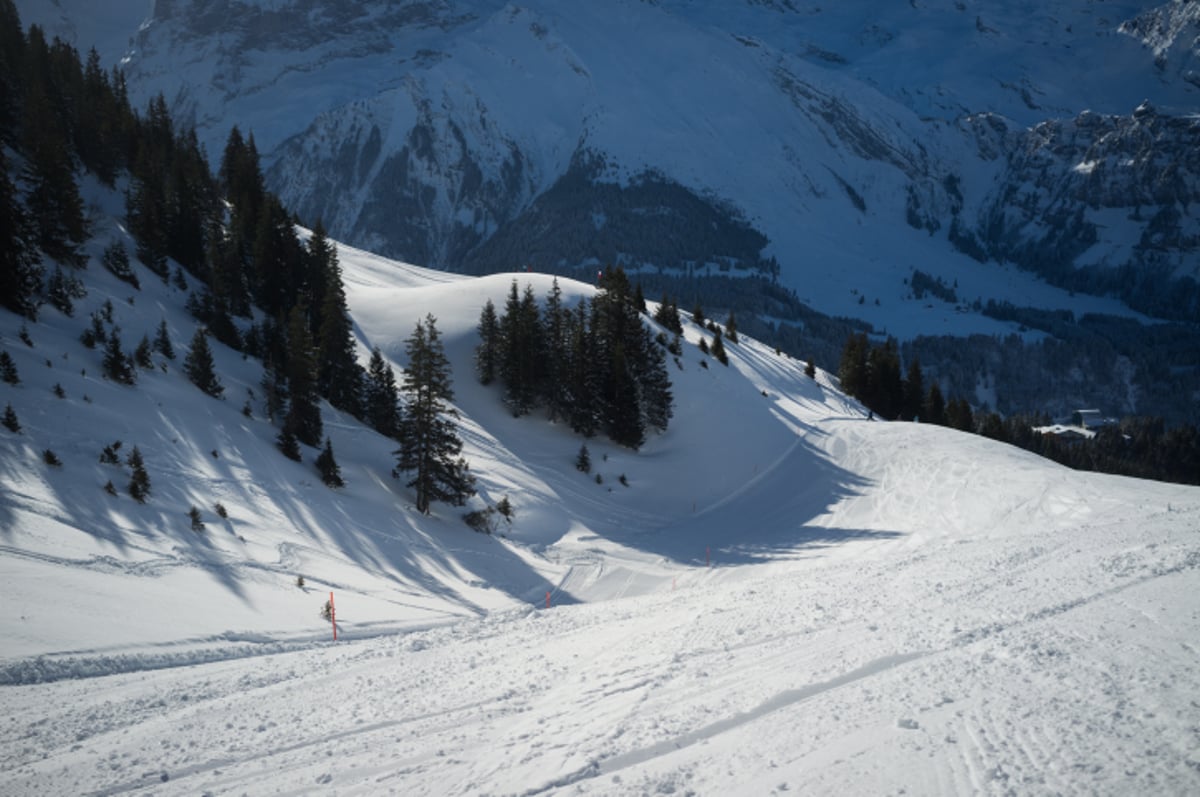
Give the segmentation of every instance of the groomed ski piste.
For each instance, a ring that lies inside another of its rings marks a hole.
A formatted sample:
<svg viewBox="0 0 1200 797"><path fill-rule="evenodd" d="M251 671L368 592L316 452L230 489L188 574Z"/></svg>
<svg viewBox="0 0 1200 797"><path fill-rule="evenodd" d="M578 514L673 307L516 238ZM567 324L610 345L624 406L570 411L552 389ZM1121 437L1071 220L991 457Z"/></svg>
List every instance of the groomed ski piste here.
<svg viewBox="0 0 1200 797"><path fill-rule="evenodd" d="M466 509L435 505L432 517L418 515L403 481L391 478L396 444L323 404L325 426L348 486L334 491L321 484L308 448L301 464L282 457L261 406L260 365L213 343L225 398L210 399L180 372L195 323L182 308L187 295L143 270L140 292L114 280L94 260L72 319L47 306L20 342L22 319L0 312L2 344L18 365L20 385L0 384L0 401L14 406L23 431L0 430L0 780L4 794L748 794L1197 794L1200 785L1200 489L1071 471L1008 446L936 426L874 421L825 374L746 338L727 346L729 367L700 354L701 327L686 321L685 354L670 366L676 404L670 428L636 452L575 434L538 416L512 419L496 387L478 386L471 367L479 312L488 297L500 308L513 279L545 297L552 277L521 272L467 280L339 248L363 362L374 345L400 370L415 322L432 312L451 358L462 436L479 494ZM166 319L178 354L127 388L100 378L102 351L83 348L78 334L107 298L128 350ZM143 506L125 494L129 468L98 463L101 448L118 440L143 452L153 491ZM517 514L491 536L468 530L461 514L509 498ZM568 305L596 289L560 279ZM319 609L334 593L339 641ZM591 451L591 475L573 467L581 442ZM206 528L191 530L188 507L198 507ZM45 448L59 454L61 468L42 463ZM116 229L93 240L96 258Z"/></svg>

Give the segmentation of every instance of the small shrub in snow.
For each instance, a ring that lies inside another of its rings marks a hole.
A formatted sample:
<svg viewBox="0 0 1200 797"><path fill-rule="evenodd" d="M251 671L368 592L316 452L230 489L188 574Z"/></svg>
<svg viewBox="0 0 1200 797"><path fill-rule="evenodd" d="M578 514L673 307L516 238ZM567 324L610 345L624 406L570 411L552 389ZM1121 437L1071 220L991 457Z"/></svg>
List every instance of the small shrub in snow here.
<svg viewBox="0 0 1200 797"><path fill-rule="evenodd" d="M626 475L622 473L619 477L619 481L623 486L627 487L629 486L628 481Z"/></svg>
<svg viewBox="0 0 1200 797"><path fill-rule="evenodd" d="M815 379L816 375L816 371L814 363L812 359L809 359L806 364L805 371L806 376Z"/></svg>
<svg viewBox="0 0 1200 797"><path fill-rule="evenodd" d="M227 510L221 502L217 502L214 507L214 510L219 517L225 520L228 516Z"/></svg>
<svg viewBox="0 0 1200 797"><path fill-rule="evenodd" d="M65 397L65 392L60 383L56 383L52 388L52 392L54 393L56 397L61 399Z"/></svg>
<svg viewBox="0 0 1200 797"><path fill-rule="evenodd" d="M111 480L108 480L104 486L105 491L112 496L117 496L117 491Z"/></svg>
<svg viewBox="0 0 1200 797"><path fill-rule="evenodd" d="M481 510L474 510L463 515L464 522L472 529L480 533L492 534L495 529L495 509L491 507Z"/></svg>
<svg viewBox="0 0 1200 797"><path fill-rule="evenodd" d="M575 467L580 471L584 473L590 473L591 469L591 465L590 454L585 444L581 446L575 462Z"/></svg>
<svg viewBox="0 0 1200 797"><path fill-rule="evenodd" d="M333 607L331 601L327 600L324 603L320 612L320 616L323 620L330 621L332 618Z"/></svg>
<svg viewBox="0 0 1200 797"><path fill-rule="evenodd" d="M603 479L601 474L597 473L595 477L595 482L599 485L603 484Z"/></svg>
<svg viewBox="0 0 1200 797"><path fill-rule="evenodd" d="M515 509L507 496L504 496L494 509L511 525L515 516Z"/></svg>
<svg viewBox="0 0 1200 797"><path fill-rule="evenodd" d="M305 586L305 579L302 574L296 577L296 587L303 589Z"/></svg>
<svg viewBox="0 0 1200 797"><path fill-rule="evenodd" d="M203 521L199 510L196 506L192 505L187 513L190 520L192 530L197 532L205 530L205 525Z"/></svg>
<svg viewBox="0 0 1200 797"><path fill-rule="evenodd" d="M118 452L123 443L119 440L107 446L105 446L99 459L102 464L119 465L120 463Z"/></svg>
<svg viewBox="0 0 1200 797"><path fill-rule="evenodd" d="M25 324L22 324L18 334L19 339L29 347L32 348L34 345L27 328Z"/></svg>
<svg viewBox="0 0 1200 797"><path fill-rule="evenodd" d="M55 452L50 449L45 449L42 455L43 461L48 465L54 467L62 467L62 462Z"/></svg>

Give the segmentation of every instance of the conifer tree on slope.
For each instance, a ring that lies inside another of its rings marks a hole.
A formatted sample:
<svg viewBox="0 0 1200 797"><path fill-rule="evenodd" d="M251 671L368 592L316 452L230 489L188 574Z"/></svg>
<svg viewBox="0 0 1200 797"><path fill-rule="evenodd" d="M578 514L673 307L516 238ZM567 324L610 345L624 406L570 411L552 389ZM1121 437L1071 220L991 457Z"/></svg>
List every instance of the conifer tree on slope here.
<svg viewBox="0 0 1200 797"><path fill-rule="evenodd" d="M120 327L113 327L107 339L102 365L105 375L110 379L122 384L131 385L136 382L136 372L129 358L122 349L120 338Z"/></svg>
<svg viewBox="0 0 1200 797"><path fill-rule="evenodd" d="M284 423L302 443L315 447L322 445L323 429L316 386L316 369L314 345L309 330L307 307L302 302L293 307L288 316L287 343L287 372L289 404Z"/></svg>
<svg viewBox="0 0 1200 797"><path fill-rule="evenodd" d="M500 344L500 328L493 302L488 298L481 312L478 328L480 342L476 348L475 359L476 373L481 385L489 385L495 380L499 367L499 359L501 355Z"/></svg>
<svg viewBox="0 0 1200 797"><path fill-rule="evenodd" d="M473 478L469 475L467 464L460 456L462 444L456 433L454 421L459 413L447 403L453 400L449 360L445 356L433 315L428 315L424 322L419 321L406 346L409 362L402 381L402 389L407 398L400 434L401 447L396 451L398 470L414 474L406 486L416 489L416 508L424 514L429 514L432 501L443 501L459 507L473 493Z"/></svg>
<svg viewBox="0 0 1200 797"><path fill-rule="evenodd" d="M355 416L362 416L363 372L357 361L354 340L336 248L328 238L319 220L307 245L314 279L324 281L320 313L320 323L317 334L318 392L327 397L332 405Z"/></svg>
<svg viewBox="0 0 1200 797"><path fill-rule="evenodd" d="M195 333L191 342L190 349L184 361L184 372L193 383L204 392L213 397L220 397L224 389L215 372L213 357L207 342L207 334L204 328L200 326Z"/></svg>
<svg viewBox="0 0 1200 797"><path fill-rule="evenodd" d="M389 437L396 437L400 431L399 394L393 370L384 360L379 348L375 346L369 363L365 385L365 409L367 422L377 431Z"/></svg>
<svg viewBox="0 0 1200 797"><path fill-rule="evenodd" d="M32 319L36 318L38 302L37 295L41 285L42 270L32 244L34 237L34 230L27 214L17 195L16 189L9 177L7 157L0 146L0 302L10 310Z"/></svg>

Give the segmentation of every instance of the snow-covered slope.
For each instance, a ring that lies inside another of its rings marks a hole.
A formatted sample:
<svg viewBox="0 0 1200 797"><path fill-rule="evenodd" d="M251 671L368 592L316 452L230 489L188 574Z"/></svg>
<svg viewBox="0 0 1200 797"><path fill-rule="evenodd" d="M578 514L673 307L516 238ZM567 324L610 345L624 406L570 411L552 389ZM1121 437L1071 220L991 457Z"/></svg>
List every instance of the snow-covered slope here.
<svg viewBox="0 0 1200 797"><path fill-rule="evenodd" d="M254 132L273 189L307 221L322 221L341 240L432 267L479 273L533 266L546 271L619 260L680 273L772 273L820 312L862 318L899 337L961 331L998 332L991 320L967 312L951 326L904 303L906 278L915 267L963 286L962 295L1038 307L1123 312L1116 301L1086 308L1032 276L975 264L971 256L1017 262L1063 284L1074 266L1147 269L1154 286L1174 276L1196 277L1195 187L1187 178L1196 130L1195 3L945 1L882 4L771 2L502 2L495 0L305 3L276 0L177 0L155 5L124 61L133 96L141 102L162 91L179 120L194 122L215 161L232 123ZM1098 143L1080 134L1078 148L1047 147L1044 134L1089 111L1093 129L1139 129L1132 114L1147 99L1179 135L1162 136L1153 127ZM83 9L72 8L79 29L100 24ZM1104 279L1064 287L1100 292ZM638 217L661 222L643 232ZM1006 134L980 135L996 123ZM1053 166L1031 176L1030 163Z"/></svg>
<svg viewBox="0 0 1200 797"><path fill-rule="evenodd" d="M690 324L680 368L671 367L677 408L670 429L636 453L591 439L592 476L572 468L581 439L539 418L512 419L495 391L473 384L470 365L480 305L503 299L513 277L544 295L551 278L531 272L471 279L408 266L343 246L338 249L362 355L376 345L398 366L416 319L435 314L453 366L466 454L480 491L474 507L509 496L517 515L502 537L472 533L450 507L420 517L391 473L393 444L324 405L325 424L348 486L335 492L321 485L307 449L302 465L283 458L258 401L260 367L214 344L226 398L209 399L160 356L134 389L100 379L100 351L84 349L77 336L107 299L128 349L165 318L181 359L193 329L181 292L143 271L139 293L92 264L73 319L47 307L21 343L21 319L0 313L0 343L18 365L20 385L0 384L0 400L15 409L23 431L0 430L0 580L6 585L0 660L0 765L7 793L255 793L260 791L477 794L1053 791L1190 793L1198 790L1193 706L1200 692L1200 625L1193 600L1200 582L1200 489L1072 472L1012 448L938 427L873 422L821 372L810 380L800 364L748 338L727 347L731 365L700 364L699 328ZM100 449L118 439L143 451L153 488L145 506L124 494L129 468L98 463ZM330 591L335 594L340 642L317 613ZM118 198L90 187L94 209L115 213ZM114 224L91 243L92 256L124 233ZM592 294L591 285L561 280L568 301ZM207 526L193 532L186 511L194 504ZM45 448L60 455L60 469L42 463Z"/></svg>

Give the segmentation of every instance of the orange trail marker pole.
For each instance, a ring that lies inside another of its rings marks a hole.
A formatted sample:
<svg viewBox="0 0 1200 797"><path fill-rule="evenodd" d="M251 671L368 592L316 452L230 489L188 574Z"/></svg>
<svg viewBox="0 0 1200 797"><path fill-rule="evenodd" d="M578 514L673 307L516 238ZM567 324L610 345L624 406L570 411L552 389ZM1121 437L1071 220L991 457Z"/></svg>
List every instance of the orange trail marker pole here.
<svg viewBox="0 0 1200 797"><path fill-rule="evenodd" d="M334 596L332 590L330 593L330 614L333 631L333 641L337 642L337 636L336 615L334 603Z"/></svg>

